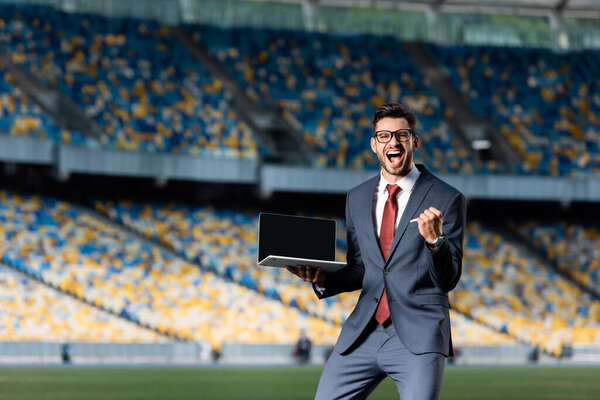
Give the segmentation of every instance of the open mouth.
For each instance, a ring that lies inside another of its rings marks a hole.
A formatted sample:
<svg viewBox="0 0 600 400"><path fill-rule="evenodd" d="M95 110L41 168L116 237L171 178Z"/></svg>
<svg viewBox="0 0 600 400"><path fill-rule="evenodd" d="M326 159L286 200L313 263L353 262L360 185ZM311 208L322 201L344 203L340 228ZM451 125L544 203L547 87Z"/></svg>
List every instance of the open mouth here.
<svg viewBox="0 0 600 400"><path fill-rule="evenodd" d="M391 150L386 153L386 156L392 165L396 166L399 165L402 159L404 152L403 152L399 150Z"/></svg>

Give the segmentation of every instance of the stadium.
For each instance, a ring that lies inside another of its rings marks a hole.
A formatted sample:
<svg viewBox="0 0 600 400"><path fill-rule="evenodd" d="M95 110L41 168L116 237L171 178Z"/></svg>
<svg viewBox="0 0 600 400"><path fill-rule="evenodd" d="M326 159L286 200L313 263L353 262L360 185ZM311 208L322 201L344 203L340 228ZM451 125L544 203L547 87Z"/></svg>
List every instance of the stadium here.
<svg viewBox="0 0 600 400"><path fill-rule="evenodd" d="M356 291L318 301L312 287L284 269L257 266L257 222L261 211L333 219L337 222L336 260L345 261L347 249L345 207L347 191L379 173L379 161L368 145L373 135L371 119L379 104L396 101L415 111L421 145L414 159L463 193L468 201L462 277L450 296L454 357L448 358L441 399L600 399L600 129L600 2L592 0L142 0L1 0L0 15L0 399L313 399L323 366L360 294ZM294 356L296 342L305 333L313 345L306 364ZM398 399L396 388L388 378L369 399Z"/></svg>

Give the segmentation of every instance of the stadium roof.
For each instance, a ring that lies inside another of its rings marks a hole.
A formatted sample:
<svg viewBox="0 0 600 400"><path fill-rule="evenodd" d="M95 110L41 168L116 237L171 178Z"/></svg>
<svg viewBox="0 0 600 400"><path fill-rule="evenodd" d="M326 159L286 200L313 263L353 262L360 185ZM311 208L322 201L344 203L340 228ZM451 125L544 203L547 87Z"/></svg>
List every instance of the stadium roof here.
<svg viewBox="0 0 600 400"><path fill-rule="evenodd" d="M312 3L316 5L331 6L341 6L396 9L421 10L433 7L443 12L470 13L497 14L524 15L546 15L553 12L560 12L569 17L600 18L600 0L594 0L276 0L283 3Z"/></svg>

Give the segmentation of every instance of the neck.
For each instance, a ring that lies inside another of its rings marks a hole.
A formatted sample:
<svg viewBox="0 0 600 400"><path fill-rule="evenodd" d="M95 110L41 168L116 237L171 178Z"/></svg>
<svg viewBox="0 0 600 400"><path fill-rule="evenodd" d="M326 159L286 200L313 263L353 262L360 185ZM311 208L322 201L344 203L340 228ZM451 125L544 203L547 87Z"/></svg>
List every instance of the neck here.
<svg viewBox="0 0 600 400"><path fill-rule="evenodd" d="M407 175L399 176L401 175L393 175L388 173L384 170L382 170L382 174L384 178L388 183L393 184L397 183L399 181Z"/></svg>
<svg viewBox="0 0 600 400"><path fill-rule="evenodd" d="M411 167L406 173L402 174L391 174L387 172L384 168L381 169L381 173L384 178L387 181L391 184L395 184L396 183L408 175L411 171L414 166L412 163Z"/></svg>

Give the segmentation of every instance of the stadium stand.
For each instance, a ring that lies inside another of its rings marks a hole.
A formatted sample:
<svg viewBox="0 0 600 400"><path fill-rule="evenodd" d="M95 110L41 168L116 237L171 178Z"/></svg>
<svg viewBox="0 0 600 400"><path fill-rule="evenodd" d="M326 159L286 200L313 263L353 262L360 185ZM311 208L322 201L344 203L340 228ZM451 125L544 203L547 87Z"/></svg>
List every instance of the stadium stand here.
<svg viewBox="0 0 600 400"><path fill-rule="evenodd" d="M309 329L316 344L333 344L340 326L305 314L283 302L266 298L255 290L247 288L173 257L156 246L144 244L117 227L113 227L63 202L48 197L24 196L2 190L0 194L1 247L2 262L22 272L0 268L0 280L7 285L0 300L10 311L3 321L2 339L10 341L31 340L111 342L163 342L170 339L160 333L188 340L205 340L218 350L224 343L254 344L259 343L294 343L301 329ZM454 312L457 322L455 328L458 345L485 345L511 342L510 338ZM284 289L293 294L300 291L291 281ZM238 277L239 272L229 269L232 278ZM214 258L228 259L227 255L215 254ZM255 286L244 279L240 282L247 286ZM334 311L342 306L337 304L328 309ZM156 330L144 329L133 322ZM311 297L305 303L316 303ZM213 225L220 222L214 217ZM218 241L213 234L213 244ZM46 323L37 324L42 318Z"/></svg>
<svg viewBox="0 0 600 400"><path fill-rule="evenodd" d="M461 331L459 342L473 340L479 344L511 342L509 338L495 335L504 332L516 340L535 345L558 356L565 344L591 344L600 338L600 327L597 322L600 311L600 304L569 281L555 272L547 265L527 254L519 245L492 228L476 223L469 223L466 244L463 276L456 290L451 293L451 302L456 310L463 314L458 319L472 318L481 324L470 325L468 334ZM289 305L294 306L326 318L343 321L355 304L357 294L347 294L343 297L317 301L310 287L291 278L287 272L274 269L256 269L256 217L246 211L240 211L178 205L136 205L130 202L108 203L96 202L96 209L143 234L176 250L190 261L207 265L216 273L228 276L248 287L254 288ZM477 329L482 324L492 327L479 336ZM343 253L344 241L339 240L338 258ZM464 329L459 322L456 329Z"/></svg>
<svg viewBox="0 0 600 400"><path fill-rule="evenodd" d="M133 151L193 154L207 154L220 156L253 158L257 156L257 146L248 127L237 115L232 106L232 100L220 81L214 78L172 34L169 28L152 21L61 12L51 7L0 3L0 43L7 47L13 63L23 68L46 85L58 88L83 108L102 128L106 136L104 140L110 148Z"/></svg>
<svg viewBox="0 0 600 400"><path fill-rule="evenodd" d="M257 268L256 262L257 258L257 213L243 210L225 209L218 209L208 206L190 206L175 204L136 204L129 202L95 202L95 208L100 212L158 242L166 245L190 262L205 266L216 273L289 305L339 324L344 321L357 299L358 293L342 294L339 298L316 302L312 288L302 284L286 271L276 268ZM345 232L338 235L338 242L342 247L338 248L336 256L338 260L345 260L344 246Z"/></svg>
<svg viewBox="0 0 600 400"><path fill-rule="evenodd" d="M469 233L466 244L464 273L456 290L452 292L453 304L456 309L525 342L535 344L556 355L560 354L563 344L582 343L596 343L600 337L600 303L536 258L527 253L519 244L512 243L500 233L479 223L471 222L468 227Z"/></svg>
<svg viewBox="0 0 600 400"><path fill-rule="evenodd" d="M110 148L149 152L163 152L256 158L259 147L247 125L237 116L230 94L166 27L154 21L61 12L50 7L1 4L0 40L9 50L13 64L21 66L47 85L56 87L77 103L102 127ZM394 98L413 108L421 116L418 131L424 145L419 154L420 160L437 172L497 172L496 164L476 161L443 120L452 111L430 87L410 57L396 57L406 53L400 40L369 35L340 35L245 28L221 28L197 25L190 27L196 40L204 44L258 104L276 108L305 138L315 151L313 165L360 168L375 168L378 162L369 150L370 120L375 105ZM519 172L559 175L600 173L600 157L597 115L600 105L594 90L600 83L594 80L593 67L599 64L597 51L579 51L561 55L547 49L522 49L482 46L442 46L427 44L427 49L447 71L474 111L480 116L491 117L523 160ZM2 130L26 134L38 130L64 144L86 144L90 139L57 128L37 110L32 118L30 108L23 102L17 110L17 121Z"/></svg>
<svg viewBox="0 0 600 400"><path fill-rule="evenodd" d="M425 164L438 172L451 172L480 170L488 171L492 168L489 164L478 165L469 155L468 151L443 121L445 112L450 112L441 99L425 82L422 74L406 54L400 42L392 37L380 37L369 35L335 35L294 31L242 28L222 28L207 26L189 26L196 41L206 46L213 55L235 78L251 99L265 106L276 108L304 137L314 150L314 166L362 168L376 167L378 163L369 146L372 130L370 119L377 105L396 99L417 112L420 120L416 133L422 137L424 146L418 155Z"/></svg>
<svg viewBox="0 0 600 400"><path fill-rule="evenodd" d="M516 339L493 328L483 324L479 321L457 311L451 309L450 314L452 323L451 327L452 331L453 345L457 348L465 346L473 346L477 347L486 346L501 346L514 345L518 343ZM454 356L458 357L461 355L457 354Z"/></svg>
<svg viewBox="0 0 600 400"><path fill-rule="evenodd" d="M169 341L167 337L109 313L98 309L57 290L49 287L28 276L10 269L0 266L0 284L3 288L0 292L0 308L2 316L0 320L0 341L24 341L55 342L138 343L159 343Z"/></svg>
<svg viewBox="0 0 600 400"><path fill-rule="evenodd" d="M491 118L514 149L522 158L521 172L555 176L574 175L600 175L600 98L598 94L600 87L600 52L592 50L559 52L550 49L479 46L445 46L426 44L427 50L447 71L451 80L464 97L470 108L483 117Z"/></svg>
<svg viewBox="0 0 600 400"><path fill-rule="evenodd" d="M73 207L68 203L45 197L23 196L2 190L0 197L2 261L7 264L61 290L122 317L184 340L202 340L218 348L225 342L258 343L294 343L302 329L313 331L315 344L333 344L340 327L291 308L258 293L175 257L156 246L143 242L124 231Z"/></svg>
<svg viewBox="0 0 600 400"><path fill-rule="evenodd" d="M256 210L204 206L95 200L93 207L112 221L54 198L0 191L0 258L9 268L1 267L0 322L0 340L159 342L177 339L210 342L216 351L225 343L260 344L294 344L302 329L310 330L314 344L331 345L357 298L356 292L317 302L311 287L281 269L256 268ZM0 3L0 41L13 65L68 96L102 127L107 148L119 150L257 159L265 153L235 109L235 98L179 40L171 28L149 20L63 12L51 7ZM494 163L477 162L444 121L453 111L432 88L406 53L401 42L392 37L314 33L253 28L221 28L204 25L186 25L197 44L204 46L258 105L278 111L311 144L314 167L377 169L377 161L367 145L371 135L370 117L378 104L396 99L414 109L421 119L416 131L424 145L416 157L437 173L497 173ZM549 49L425 44L478 117L491 118L522 160L516 171L534 176L600 177L600 66L599 51L557 52ZM566 346L600 344L600 303L511 238L484 222L471 222L468 227L463 278L451 296L454 343L459 346L499 346L526 342L558 357ZM599 292L600 288L600 228L595 224L533 220L512 228L574 280ZM8 65L0 65L0 133L49 139L60 144L97 147L89 137L57 127L24 93ZM337 260L345 259L344 225L339 221Z"/></svg>
<svg viewBox="0 0 600 400"><path fill-rule="evenodd" d="M583 285L600 293L600 228L593 222L584 224L561 221L540 223L536 221L531 221L518 225L511 226L536 248L542 251L549 260L553 262L564 272Z"/></svg>
<svg viewBox="0 0 600 400"><path fill-rule="evenodd" d="M52 122L39 107L25 94L19 88L15 86L15 81L16 77L8 69L4 63L0 60L0 134L8 134L16 136L26 136L43 139L49 139L54 141L68 144L79 145L86 142L86 138L81 134L62 129Z"/></svg>

